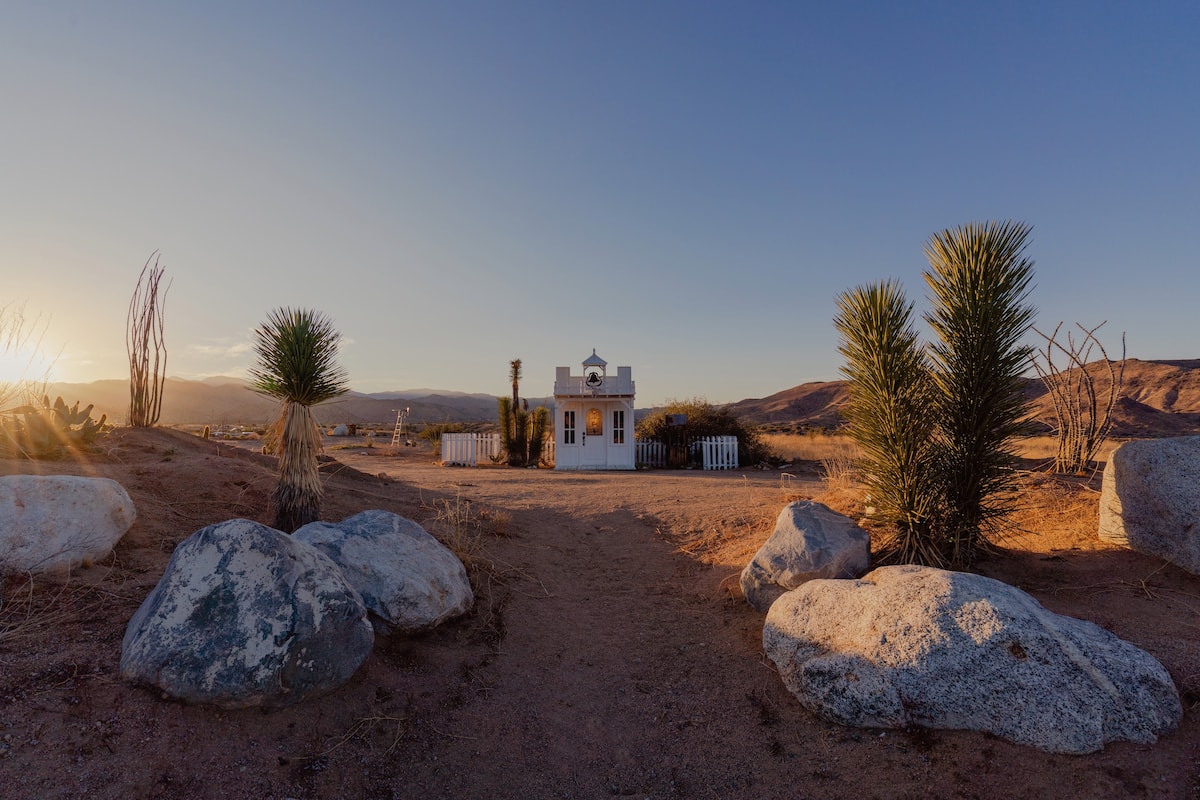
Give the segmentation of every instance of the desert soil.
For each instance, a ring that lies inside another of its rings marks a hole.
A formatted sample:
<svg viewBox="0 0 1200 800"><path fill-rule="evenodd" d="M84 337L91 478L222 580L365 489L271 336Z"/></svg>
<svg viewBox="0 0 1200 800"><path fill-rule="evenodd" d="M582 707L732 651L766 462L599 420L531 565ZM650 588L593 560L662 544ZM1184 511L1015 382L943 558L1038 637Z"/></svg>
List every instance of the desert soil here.
<svg viewBox="0 0 1200 800"><path fill-rule="evenodd" d="M239 516L266 522L274 465L266 456L170 430L116 430L94 453L53 462L0 461L0 474L31 472L101 475L123 483L140 515L111 558L62 579L11 577L4 582L0 624L0 792L2 798L793 798L1199 798L1200 782L1200 579L1159 561L1105 545L1094 539L1095 485L1035 481L1022 532L978 569L1028 590L1051 610L1094 621L1157 656L1182 689L1186 711L1180 728L1152 746L1116 743L1087 756L1052 755L974 732L852 729L822 721L799 706L761 653L762 617L742 600L736 577L788 500L822 491L814 472L798 464L790 478L770 471L593 473L440 467L429 449L358 448L331 452L323 517L334 521L368 508L383 508L427 523L442 534L463 530L478 600L471 615L422 636L378 638L374 651L347 686L283 710L227 710L185 705L118 679L120 645L127 621L161 575L174 546L204 525Z"/></svg>

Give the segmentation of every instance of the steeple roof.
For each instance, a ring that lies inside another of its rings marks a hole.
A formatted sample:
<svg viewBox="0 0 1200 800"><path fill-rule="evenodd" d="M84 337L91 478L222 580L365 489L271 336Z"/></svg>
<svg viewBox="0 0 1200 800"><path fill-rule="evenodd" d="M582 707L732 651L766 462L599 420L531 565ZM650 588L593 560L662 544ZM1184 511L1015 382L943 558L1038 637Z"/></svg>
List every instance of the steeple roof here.
<svg viewBox="0 0 1200 800"><path fill-rule="evenodd" d="M606 367L607 363L604 359L600 358L596 353L594 347L593 350L592 355L583 361L583 367Z"/></svg>

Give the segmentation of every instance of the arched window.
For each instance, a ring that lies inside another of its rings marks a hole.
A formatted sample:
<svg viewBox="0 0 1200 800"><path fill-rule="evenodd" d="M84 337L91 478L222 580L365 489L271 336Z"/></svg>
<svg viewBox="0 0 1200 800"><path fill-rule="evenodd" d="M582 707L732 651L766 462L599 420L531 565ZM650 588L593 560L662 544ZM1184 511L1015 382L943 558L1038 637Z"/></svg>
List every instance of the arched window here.
<svg viewBox="0 0 1200 800"><path fill-rule="evenodd" d="M586 434L590 436L600 436L603 432L602 428L603 416L599 408L592 408L587 411L586 420Z"/></svg>

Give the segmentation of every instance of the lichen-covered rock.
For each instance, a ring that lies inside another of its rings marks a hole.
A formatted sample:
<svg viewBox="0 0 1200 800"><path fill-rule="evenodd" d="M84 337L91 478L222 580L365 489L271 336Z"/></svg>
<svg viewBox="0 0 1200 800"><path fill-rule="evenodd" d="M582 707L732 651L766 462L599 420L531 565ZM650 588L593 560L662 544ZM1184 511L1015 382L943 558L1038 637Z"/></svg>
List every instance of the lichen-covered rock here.
<svg viewBox="0 0 1200 800"><path fill-rule="evenodd" d="M766 612L779 596L809 580L820 578L853 578L867 571L870 559L870 535L848 518L833 511L822 504L810 501L799 501L788 504L779 514L774 531L740 575L741 587L748 602L760 612Z"/></svg>
<svg viewBox="0 0 1200 800"><path fill-rule="evenodd" d="M106 557L136 520L135 505L123 487L112 479L64 475L52 476L16 475L0 477L0 572L47 572L67 570Z"/></svg>
<svg viewBox="0 0 1200 800"><path fill-rule="evenodd" d="M284 706L340 686L350 678L371 651L374 637L362 600L334 563L318 550L281 532L241 518L213 525L196 532L177 547L163 576L130 621L123 640L120 668L123 679L154 685L171 696L190 702L208 703L227 708Z"/></svg>
<svg viewBox="0 0 1200 800"><path fill-rule="evenodd" d="M388 632L414 632L429 628L468 611L475 601L465 569L460 559L416 522L387 511L369 510L350 517L337 524L322 522L309 523L296 531L294 537L319 549L339 565L347 579L361 595L368 609Z"/></svg>
<svg viewBox="0 0 1200 800"><path fill-rule="evenodd" d="M1107 462L1103 476L1098 533L1100 539L1122 545L1138 552L1163 558L1194 574L1200 574L1200 436L1126 442L1115 449Z"/></svg>
<svg viewBox="0 0 1200 800"><path fill-rule="evenodd" d="M826 719L852 726L894 728L913 726L984 731L1054 753L1088 753L1115 739L1150 744L1177 725L1183 713L1179 695L1167 672L1152 656L1094 624L1049 612L1025 592L983 576L912 566L879 567L859 580L813 580L784 595L771 606L764 625L764 647L787 687L803 705Z"/></svg>

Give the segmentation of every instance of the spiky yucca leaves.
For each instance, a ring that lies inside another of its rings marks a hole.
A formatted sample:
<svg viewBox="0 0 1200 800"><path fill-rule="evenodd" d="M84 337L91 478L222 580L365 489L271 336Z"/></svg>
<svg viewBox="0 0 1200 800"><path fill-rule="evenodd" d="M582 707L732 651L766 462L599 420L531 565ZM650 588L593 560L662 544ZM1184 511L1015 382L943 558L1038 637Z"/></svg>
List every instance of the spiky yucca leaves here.
<svg viewBox="0 0 1200 800"><path fill-rule="evenodd" d="M1012 446L1013 438L1025 432L1026 403L1021 391L1021 376L1030 363L1032 348L1019 343L1032 324L1034 309L1027 303L1034 262L1022 256L1031 230L1026 224L1009 221L968 224L933 235L924 250L931 266L924 276L931 293L932 309L924 316L938 337L929 349L937 400L934 410L939 436L939 463L948 512L944 547L953 564L969 565L995 519L1012 510L1011 493L1015 488L1014 467L1018 460Z"/></svg>
<svg viewBox="0 0 1200 800"><path fill-rule="evenodd" d="M518 358L510 361L510 378L512 385L512 403L514 408L520 407L519 390L519 383L522 376L522 360Z"/></svg>
<svg viewBox="0 0 1200 800"><path fill-rule="evenodd" d="M319 517L322 494L318 457L321 450L321 434L311 414L311 407L348 391L346 371L335 362L340 335L326 316L317 311L285 308L270 311L266 322L255 330L255 347L259 363L250 370L252 390L281 400L281 415L274 427L278 434L279 478L273 497L275 512L274 528L290 533Z"/></svg>
<svg viewBox="0 0 1200 800"><path fill-rule="evenodd" d="M944 564L935 536L940 509L936 470L932 470L935 443L930 374L924 351L912 326L913 308L898 282L891 280L850 290L837 297L838 314L833 321L840 337L838 350L846 360L841 370L848 380L848 404L843 411L849 422L850 433L863 451L862 465L871 499L880 514L896 524L897 534L887 558L904 563Z"/></svg>
<svg viewBox="0 0 1200 800"><path fill-rule="evenodd" d="M549 410L544 406L539 406L531 412L529 427L528 462L535 465L540 462L546 436L549 426Z"/></svg>
<svg viewBox="0 0 1200 800"><path fill-rule="evenodd" d="M516 450L514 434L513 413L515 405L510 397L499 397L498 402L498 413L500 425L501 444L505 452L507 460L511 463L511 454Z"/></svg>

